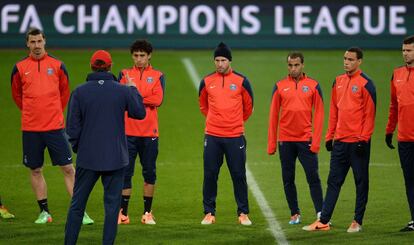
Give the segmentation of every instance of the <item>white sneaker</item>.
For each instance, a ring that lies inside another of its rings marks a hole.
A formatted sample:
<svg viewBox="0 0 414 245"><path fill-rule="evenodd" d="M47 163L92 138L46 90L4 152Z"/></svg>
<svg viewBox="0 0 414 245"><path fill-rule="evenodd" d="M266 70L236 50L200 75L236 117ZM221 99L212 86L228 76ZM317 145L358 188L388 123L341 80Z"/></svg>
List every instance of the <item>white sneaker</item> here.
<svg viewBox="0 0 414 245"><path fill-rule="evenodd" d="M362 226L354 220L353 221L347 230L348 233L353 233L362 231Z"/></svg>
<svg viewBox="0 0 414 245"><path fill-rule="evenodd" d="M252 223L247 214L241 213L238 218L239 223L242 225L248 226L252 225Z"/></svg>
<svg viewBox="0 0 414 245"><path fill-rule="evenodd" d="M210 213L207 213L204 218L201 222L202 225L210 225L215 223L215 216Z"/></svg>

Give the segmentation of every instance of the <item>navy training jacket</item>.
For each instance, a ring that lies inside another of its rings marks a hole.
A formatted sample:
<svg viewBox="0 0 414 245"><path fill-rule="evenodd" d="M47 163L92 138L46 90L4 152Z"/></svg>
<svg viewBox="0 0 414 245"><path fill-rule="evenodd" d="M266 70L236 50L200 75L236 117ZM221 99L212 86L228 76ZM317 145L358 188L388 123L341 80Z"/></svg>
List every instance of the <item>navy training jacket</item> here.
<svg viewBox="0 0 414 245"><path fill-rule="evenodd" d="M77 166L94 171L113 171L124 167L128 165L128 152L124 120L126 111L128 112L128 116L135 119L144 119L146 114L141 96L135 87L129 87L118 83L116 78L111 72L95 72L88 75L86 83L79 86L72 92L68 107L66 131L73 150L77 155Z"/></svg>

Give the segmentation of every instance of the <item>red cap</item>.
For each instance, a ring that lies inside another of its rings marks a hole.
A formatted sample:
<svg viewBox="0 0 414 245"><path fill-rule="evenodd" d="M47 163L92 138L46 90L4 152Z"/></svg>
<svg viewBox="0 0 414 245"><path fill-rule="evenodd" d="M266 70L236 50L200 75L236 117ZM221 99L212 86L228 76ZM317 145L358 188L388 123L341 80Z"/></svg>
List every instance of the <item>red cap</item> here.
<svg viewBox="0 0 414 245"><path fill-rule="evenodd" d="M108 67L112 65L112 59L110 53L104 50L97 50L92 56L90 62L91 66L92 66L96 67L95 63L97 60L101 60L102 61L106 63L99 66L97 67Z"/></svg>

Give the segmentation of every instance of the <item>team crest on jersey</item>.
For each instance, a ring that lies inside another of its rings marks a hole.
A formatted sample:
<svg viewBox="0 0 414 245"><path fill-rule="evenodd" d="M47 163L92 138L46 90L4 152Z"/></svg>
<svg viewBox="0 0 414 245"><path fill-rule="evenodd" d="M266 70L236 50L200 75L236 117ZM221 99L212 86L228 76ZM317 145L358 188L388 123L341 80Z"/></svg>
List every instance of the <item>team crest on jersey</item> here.
<svg viewBox="0 0 414 245"><path fill-rule="evenodd" d="M352 92L355 93L358 91L358 86L357 85L353 85L352 88Z"/></svg>
<svg viewBox="0 0 414 245"><path fill-rule="evenodd" d="M235 84L231 84L230 86L230 90L234 91L235 89L236 91L237 87Z"/></svg>
<svg viewBox="0 0 414 245"><path fill-rule="evenodd" d="M305 93L309 91L309 87L304 85L302 88L302 91Z"/></svg>
<svg viewBox="0 0 414 245"><path fill-rule="evenodd" d="M147 77L147 81L146 79L147 83L152 83L153 81L153 77Z"/></svg>
<svg viewBox="0 0 414 245"><path fill-rule="evenodd" d="M48 68L47 70L47 74L50 75L54 74L53 73L53 68Z"/></svg>

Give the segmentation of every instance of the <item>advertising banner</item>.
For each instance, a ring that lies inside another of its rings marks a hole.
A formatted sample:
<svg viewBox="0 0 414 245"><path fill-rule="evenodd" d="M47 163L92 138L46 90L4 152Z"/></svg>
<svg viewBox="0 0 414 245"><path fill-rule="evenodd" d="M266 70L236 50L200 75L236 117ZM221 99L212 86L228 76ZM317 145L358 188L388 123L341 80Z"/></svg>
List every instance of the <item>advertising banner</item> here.
<svg viewBox="0 0 414 245"><path fill-rule="evenodd" d="M414 1L345 1L333 0L324 2L302 1L180 1L176 0L168 1L62 1L56 0L51 2L47 1L0 1L0 48L21 47L24 43L25 32L31 26L40 28L45 31L49 47L60 47L79 48L83 47L124 48L136 38L147 38L158 48L174 49L197 48L211 48L220 41L224 41L235 48L314 48L318 49L341 48L357 45L366 48L397 48L405 36L414 34Z"/></svg>

